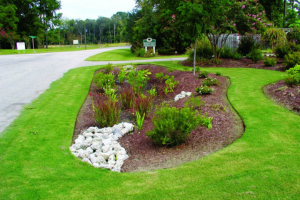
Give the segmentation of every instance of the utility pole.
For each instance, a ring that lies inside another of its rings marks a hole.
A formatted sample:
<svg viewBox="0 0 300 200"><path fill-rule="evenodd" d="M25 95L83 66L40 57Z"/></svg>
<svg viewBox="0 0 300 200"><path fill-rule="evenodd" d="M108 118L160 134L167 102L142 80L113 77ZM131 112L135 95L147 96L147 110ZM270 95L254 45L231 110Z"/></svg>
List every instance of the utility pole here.
<svg viewBox="0 0 300 200"><path fill-rule="evenodd" d="M84 27L85 33L85 51L86 49L86 34L87 30L85 25Z"/></svg>

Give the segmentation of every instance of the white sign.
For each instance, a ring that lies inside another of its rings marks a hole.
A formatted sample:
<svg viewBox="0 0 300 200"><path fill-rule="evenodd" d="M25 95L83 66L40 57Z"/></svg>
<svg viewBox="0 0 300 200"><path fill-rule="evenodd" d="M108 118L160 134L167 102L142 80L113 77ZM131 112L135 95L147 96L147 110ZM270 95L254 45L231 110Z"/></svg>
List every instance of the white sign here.
<svg viewBox="0 0 300 200"><path fill-rule="evenodd" d="M18 50L25 50L25 42L18 42L16 43L17 49Z"/></svg>
<svg viewBox="0 0 300 200"><path fill-rule="evenodd" d="M73 45L76 45L77 44L78 46L79 42L78 40L73 40Z"/></svg>

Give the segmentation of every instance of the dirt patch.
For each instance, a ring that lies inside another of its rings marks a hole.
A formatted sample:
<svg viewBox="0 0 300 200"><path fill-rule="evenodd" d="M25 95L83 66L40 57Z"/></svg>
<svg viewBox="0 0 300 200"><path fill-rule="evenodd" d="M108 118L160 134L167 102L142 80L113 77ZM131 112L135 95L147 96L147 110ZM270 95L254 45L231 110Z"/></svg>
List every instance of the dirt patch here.
<svg viewBox="0 0 300 200"><path fill-rule="evenodd" d="M264 93L274 101L279 104L292 111L300 115L300 86L289 87L284 83L284 79L280 81L269 85L265 87L264 88Z"/></svg>
<svg viewBox="0 0 300 200"><path fill-rule="evenodd" d="M239 60L231 59L221 59L219 64L215 64L212 60L210 61L198 61L196 64L196 66L205 67L213 67L232 68L250 68L263 69L281 71L285 71L285 67L283 64L283 60L278 60L277 64L274 66L268 66L268 67L264 65L263 60L261 60L256 63L254 63L251 59L243 58ZM193 61L189 60L185 60L180 63L184 66L188 66L192 67L193 65Z"/></svg>
<svg viewBox="0 0 300 200"><path fill-rule="evenodd" d="M202 99L206 103L201 109L201 113L213 117L212 124L213 128L208 130L204 127L197 127L191 134L189 139L184 143L175 147L164 147L153 144L151 140L146 136L146 132L152 130L153 126L151 120L153 116L154 110L145 118L142 131L134 130L134 132L126 135L119 139L120 144L125 148L129 156L122 168L122 172L145 171L157 169L174 167L203 157L219 150L230 144L241 136L244 131L243 123L240 118L230 105L227 99L227 90L230 85L229 78L217 76L214 74L209 74L208 77L216 78L222 83L218 86L213 86L214 90L211 95L201 95ZM203 79L199 79L190 72L184 72L175 70L170 73L167 68L150 65L140 65L137 69L147 69L151 72L150 79L147 89L155 85L158 92L158 96L154 101L154 106L159 105L163 102L167 103L178 108L183 107L186 99L182 99L174 103L174 97L182 91L191 92L196 96L195 88L201 86ZM93 116L92 105L92 97L88 95L78 115L73 137L73 141L77 138L81 131L91 126L96 126ZM174 92L166 95L162 92L165 84L155 78L155 74L160 72L173 76L180 82ZM135 124L134 117L129 109L127 110L122 110L119 122L130 122ZM91 83L90 93L95 98L101 98L95 85ZM117 84L120 90L129 85L128 84ZM118 73L117 67L113 73Z"/></svg>

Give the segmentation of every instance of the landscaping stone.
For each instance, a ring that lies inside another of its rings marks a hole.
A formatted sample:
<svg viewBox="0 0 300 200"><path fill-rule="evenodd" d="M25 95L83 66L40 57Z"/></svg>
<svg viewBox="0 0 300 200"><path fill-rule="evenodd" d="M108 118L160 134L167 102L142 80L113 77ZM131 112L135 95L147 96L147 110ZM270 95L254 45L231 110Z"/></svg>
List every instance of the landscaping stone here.
<svg viewBox="0 0 300 200"><path fill-rule="evenodd" d="M180 99L190 96L191 96L192 92L188 92L182 91L181 93L175 96L174 100L175 102L179 100Z"/></svg>
<svg viewBox="0 0 300 200"><path fill-rule="evenodd" d="M90 127L80 135L78 137L73 145L69 148L73 155L80 158L83 162L87 162L97 168L104 168L119 172L121 171L121 168L124 162L128 157L126 150L116 141L125 134L133 131L133 124L124 122L117 125L110 127L100 129L96 127Z"/></svg>

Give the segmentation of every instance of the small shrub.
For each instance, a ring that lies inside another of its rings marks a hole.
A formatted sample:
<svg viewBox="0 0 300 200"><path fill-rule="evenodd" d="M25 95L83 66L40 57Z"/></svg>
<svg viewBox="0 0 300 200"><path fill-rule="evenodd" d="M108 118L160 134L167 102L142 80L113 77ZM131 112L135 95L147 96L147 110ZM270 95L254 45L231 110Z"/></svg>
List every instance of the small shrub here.
<svg viewBox="0 0 300 200"><path fill-rule="evenodd" d="M132 108L135 102L135 95L131 87L127 87L123 89L120 93L120 100L122 104L123 108L127 109Z"/></svg>
<svg viewBox="0 0 300 200"><path fill-rule="evenodd" d="M211 77L207 77L203 82L202 85L204 86L208 86L219 85L220 84L219 80L214 78L213 80Z"/></svg>
<svg viewBox="0 0 300 200"><path fill-rule="evenodd" d="M237 49L237 52L243 55L247 55L252 49L256 47L256 42L254 38L252 37L254 36L249 35L248 36L244 36L242 37Z"/></svg>
<svg viewBox="0 0 300 200"><path fill-rule="evenodd" d="M120 84L124 83L124 81L126 77L127 72L126 72L125 68L121 67L120 70L120 71L118 75L118 79Z"/></svg>
<svg viewBox="0 0 300 200"><path fill-rule="evenodd" d="M285 83L289 86L298 85L300 84L300 65L295 65L295 67L294 68L290 68L290 69L286 71L288 75L285 79Z"/></svg>
<svg viewBox="0 0 300 200"><path fill-rule="evenodd" d="M272 58L266 57L263 62L264 62L265 66L275 66L277 62L278 61L274 58Z"/></svg>
<svg viewBox="0 0 300 200"><path fill-rule="evenodd" d="M105 88L104 91L105 95L113 101L118 101L117 98L117 97L116 91L118 90L109 87L107 88Z"/></svg>
<svg viewBox="0 0 300 200"><path fill-rule="evenodd" d="M128 72L127 77L128 82L131 86L133 89L135 93L140 93L142 92L144 87L147 83L148 80L150 79L148 75L152 74L150 73L148 69L146 70L132 70Z"/></svg>
<svg viewBox="0 0 300 200"><path fill-rule="evenodd" d="M203 37L197 42L196 55L196 60L199 60L203 58L210 59L211 59L213 54L210 41L209 41L207 37ZM194 60L194 44L192 44L190 50L188 51L188 55L190 60Z"/></svg>
<svg viewBox="0 0 300 200"><path fill-rule="evenodd" d="M150 97L143 95L139 95L135 98L135 102L134 107L137 112L142 116L145 114L146 116L149 113L152 108L153 104L153 99Z"/></svg>
<svg viewBox="0 0 300 200"><path fill-rule="evenodd" d="M202 95L211 94L213 91L213 89L207 86L202 86L195 89L195 90L198 94Z"/></svg>
<svg viewBox="0 0 300 200"><path fill-rule="evenodd" d="M105 74L100 72L94 76L94 82L98 89L104 90L106 88L110 88L114 87L115 83L114 78L116 77L112 74Z"/></svg>
<svg viewBox="0 0 300 200"><path fill-rule="evenodd" d="M290 47L288 46L290 45L284 44L280 44L278 45L274 48L274 52L278 58L284 58L285 56L286 55L290 53L291 51Z"/></svg>
<svg viewBox="0 0 300 200"><path fill-rule="evenodd" d="M283 43L287 41L286 34L283 30L276 28L269 28L263 33L262 38L265 42L273 46L274 45L281 43Z"/></svg>
<svg viewBox="0 0 300 200"><path fill-rule="evenodd" d="M294 52L300 51L300 45L298 45L294 43L289 43L289 45L290 49Z"/></svg>
<svg viewBox="0 0 300 200"><path fill-rule="evenodd" d="M174 71L174 69L168 68L168 72L170 73Z"/></svg>
<svg viewBox="0 0 300 200"><path fill-rule="evenodd" d="M284 61L285 59L284 63L286 67L286 69L289 69L294 67L298 64L299 66L300 62L300 52L293 52L295 53L288 54L284 57Z"/></svg>
<svg viewBox="0 0 300 200"><path fill-rule="evenodd" d="M106 74L110 74L113 70L114 69L113 64L109 63L103 67L105 75Z"/></svg>
<svg viewBox="0 0 300 200"><path fill-rule="evenodd" d="M263 55L261 50L257 49L253 49L247 56L249 58L256 63L258 63L256 62L263 59Z"/></svg>
<svg viewBox="0 0 300 200"><path fill-rule="evenodd" d="M233 58L234 57L234 53L231 48L224 47L221 52L221 58Z"/></svg>
<svg viewBox="0 0 300 200"><path fill-rule="evenodd" d="M216 72L216 76L221 76L221 73L220 72Z"/></svg>
<svg viewBox="0 0 300 200"><path fill-rule="evenodd" d="M201 67L197 66L196 65L195 72L200 72L200 68Z"/></svg>
<svg viewBox="0 0 300 200"><path fill-rule="evenodd" d="M208 74L208 72L204 71L202 71L202 72L198 74L198 78L206 78Z"/></svg>
<svg viewBox="0 0 300 200"><path fill-rule="evenodd" d="M143 48L140 48L136 49L134 53L136 57L144 57L145 53L145 49Z"/></svg>
<svg viewBox="0 0 300 200"><path fill-rule="evenodd" d="M169 78L165 81L165 85L166 83L164 90L166 95L167 94L170 92L174 92L174 90L178 84L179 82L180 81L176 81L174 76L170 76L172 77L167 77Z"/></svg>
<svg viewBox="0 0 300 200"><path fill-rule="evenodd" d="M201 100L203 99L200 97L194 97L193 94L188 98L186 99L185 106L188 107L189 107L195 110L196 109L200 109L201 107L202 106L203 106L205 102Z"/></svg>
<svg viewBox="0 0 300 200"><path fill-rule="evenodd" d="M171 108L167 105L162 105L161 107L156 109L155 115L152 120L153 124L153 130L146 133L147 136L155 143L161 145L165 145L174 146L182 143L190 137L190 132L196 128L199 124L205 124L204 119L203 121L204 116L202 116L196 111L190 108L186 107L179 109L175 107L171 107Z"/></svg>
<svg viewBox="0 0 300 200"><path fill-rule="evenodd" d="M107 100L99 102L101 101L99 101L94 104L93 103L93 108L95 120L100 127L110 127L114 125L118 122L120 115L120 108L119 104L115 101L113 101L110 99Z"/></svg>
<svg viewBox="0 0 300 200"><path fill-rule="evenodd" d="M155 87L152 87L151 89L147 91L152 98L156 97L157 96L157 92Z"/></svg>
<svg viewBox="0 0 300 200"><path fill-rule="evenodd" d="M233 57L235 60L239 60L243 57L242 54L235 52L233 56Z"/></svg>
<svg viewBox="0 0 300 200"><path fill-rule="evenodd" d="M151 57L155 57L156 55L153 51L153 49L148 49L146 53L144 48L144 55L143 56L141 55L143 57L147 58Z"/></svg>
<svg viewBox="0 0 300 200"><path fill-rule="evenodd" d="M159 79L160 82L162 83L165 78L165 77L163 73L164 72L159 72L161 73L156 73L155 76L158 80Z"/></svg>

